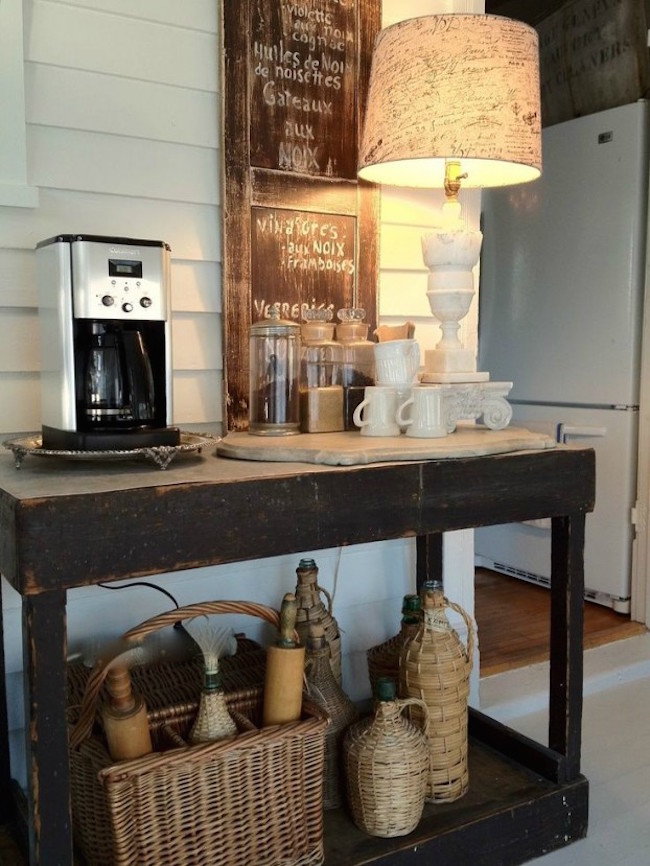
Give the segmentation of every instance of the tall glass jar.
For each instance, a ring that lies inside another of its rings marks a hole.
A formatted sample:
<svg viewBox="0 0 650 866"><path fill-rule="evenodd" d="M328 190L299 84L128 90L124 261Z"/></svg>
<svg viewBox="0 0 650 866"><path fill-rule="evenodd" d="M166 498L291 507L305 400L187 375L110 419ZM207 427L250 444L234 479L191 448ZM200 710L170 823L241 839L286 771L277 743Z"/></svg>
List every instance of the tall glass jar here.
<svg viewBox="0 0 650 866"><path fill-rule="evenodd" d="M338 311L339 322L336 327L336 338L342 344L343 358L341 377L341 383L343 387L344 413L345 430L357 430L353 420L353 413L358 404L364 399L365 387L375 383L375 367L373 342L367 339L369 325L364 322L365 310L358 308L345 308Z"/></svg>
<svg viewBox="0 0 650 866"><path fill-rule="evenodd" d="M255 322L250 329L249 432L256 435L287 435L300 433L299 375L300 365L300 325L295 322L281 319L278 304L271 307L270 318Z"/></svg>
<svg viewBox="0 0 650 866"><path fill-rule="evenodd" d="M335 326L330 323L333 314L328 309L308 309L303 314L304 322L301 329L302 348L301 355L300 400L301 428L303 432L312 433L334 432L343 430L343 391L341 384L342 347L333 339Z"/></svg>

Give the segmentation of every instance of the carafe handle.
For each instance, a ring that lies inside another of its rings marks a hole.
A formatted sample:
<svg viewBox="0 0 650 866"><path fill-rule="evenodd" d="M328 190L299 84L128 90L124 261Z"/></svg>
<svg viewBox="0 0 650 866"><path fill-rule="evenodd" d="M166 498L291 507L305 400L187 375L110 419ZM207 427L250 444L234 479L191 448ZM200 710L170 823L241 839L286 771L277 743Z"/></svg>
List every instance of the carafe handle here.
<svg viewBox="0 0 650 866"><path fill-rule="evenodd" d="M424 723L421 728L426 736L428 734L429 722L429 710L426 702L421 699L412 697L401 699L397 699L397 704L399 705L401 713L410 706L417 706L421 708L423 712Z"/></svg>

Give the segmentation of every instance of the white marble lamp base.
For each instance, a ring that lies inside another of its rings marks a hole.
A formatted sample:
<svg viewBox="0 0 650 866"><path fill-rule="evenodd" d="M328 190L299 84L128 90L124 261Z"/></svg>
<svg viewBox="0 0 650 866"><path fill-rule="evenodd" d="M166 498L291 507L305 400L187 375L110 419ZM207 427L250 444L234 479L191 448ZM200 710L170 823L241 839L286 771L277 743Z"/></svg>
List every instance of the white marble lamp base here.
<svg viewBox="0 0 650 866"><path fill-rule="evenodd" d="M488 372L476 372L476 358L473 350L458 348L440 348L425 350L424 369L421 381L426 384L453 383L469 383L489 381L490 376Z"/></svg>

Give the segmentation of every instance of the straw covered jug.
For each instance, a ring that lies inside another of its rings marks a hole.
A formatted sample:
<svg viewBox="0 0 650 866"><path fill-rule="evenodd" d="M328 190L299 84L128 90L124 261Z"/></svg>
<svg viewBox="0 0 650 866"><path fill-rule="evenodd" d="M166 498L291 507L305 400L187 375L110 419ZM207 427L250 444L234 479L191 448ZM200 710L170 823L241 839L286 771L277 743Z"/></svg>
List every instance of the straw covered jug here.
<svg viewBox="0 0 650 866"><path fill-rule="evenodd" d="M429 773L429 751L426 733L428 713L426 704L418 698L396 699L396 681L383 676L377 683L375 714L351 726L346 733L344 741L344 763L349 804L354 822L362 830L370 835L387 838L406 835L414 830L422 816ZM404 718L404 710L414 706L419 708L422 728Z"/></svg>
<svg viewBox="0 0 650 866"><path fill-rule="evenodd" d="M427 793L427 802L452 802L467 793L469 782L468 759L468 701L474 642L474 625L468 614L458 605L447 600L441 588L427 589L423 594L423 622L416 636L406 645L400 658L400 694L404 697L419 697L425 701L429 714L428 738L430 757L430 778ZM467 627L468 638L466 647L447 618L446 608L454 610L462 617ZM411 718L417 718L418 707L411 710Z"/></svg>

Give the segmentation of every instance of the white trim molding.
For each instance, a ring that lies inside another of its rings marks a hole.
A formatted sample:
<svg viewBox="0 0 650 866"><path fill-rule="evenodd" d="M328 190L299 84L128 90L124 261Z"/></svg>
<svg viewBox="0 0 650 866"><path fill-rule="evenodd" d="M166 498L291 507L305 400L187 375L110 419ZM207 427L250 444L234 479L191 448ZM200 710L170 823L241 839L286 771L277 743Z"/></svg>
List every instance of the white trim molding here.
<svg viewBox="0 0 650 866"><path fill-rule="evenodd" d="M37 208L39 199L38 189L27 184L27 172L23 40L23 11L22 0L0 0L0 206Z"/></svg>

